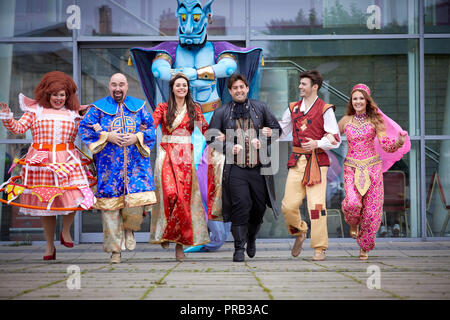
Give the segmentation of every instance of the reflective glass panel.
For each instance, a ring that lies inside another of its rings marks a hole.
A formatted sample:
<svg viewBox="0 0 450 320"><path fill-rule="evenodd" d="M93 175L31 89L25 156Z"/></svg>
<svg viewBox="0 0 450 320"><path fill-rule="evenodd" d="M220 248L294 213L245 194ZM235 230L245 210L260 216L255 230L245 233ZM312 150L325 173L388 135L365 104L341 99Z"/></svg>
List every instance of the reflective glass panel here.
<svg viewBox="0 0 450 320"><path fill-rule="evenodd" d="M79 21L79 10L73 6L73 0L56 0L52 1L44 0L2 0L0 3L0 36L5 37L60 37L72 35L72 28L76 25L72 22Z"/></svg>
<svg viewBox="0 0 450 320"><path fill-rule="evenodd" d="M424 19L424 27L425 33L450 33L450 1L446 0L425 0Z"/></svg>
<svg viewBox="0 0 450 320"><path fill-rule="evenodd" d="M450 135L450 39L425 39L425 116L426 122L425 126L427 135Z"/></svg>
<svg viewBox="0 0 450 320"><path fill-rule="evenodd" d="M347 103L353 86L359 83L364 83L370 87L373 98L382 111L397 122L412 135L418 134L417 122L418 104L418 97L417 90L418 80L417 76L418 64L417 54L418 50L416 40L342 40L338 41L255 41L250 44L264 48L264 60L263 77L260 96L270 101L276 114L280 119L283 112L287 107L286 102L299 100L299 71L311 69L317 69L322 73L324 83L319 93L324 100L335 105L338 119L344 115Z"/></svg>
<svg viewBox="0 0 450 320"><path fill-rule="evenodd" d="M272 0L250 0L251 33L253 36L260 35L303 35L326 34L375 34L418 33L418 0L364 0L360 1L350 0L323 0L311 1L283 0L282 5L276 5Z"/></svg>
<svg viewBox="0 0 450 320"><path fill-rule="evenodd" d="M417 85L417 40L412 40L344 40L339 41L256 41L251 44L264 48L264 64L261 83L260 99L266 102L279 120L291 101L299 101L299 71L316 68L322 73L324 82L319 94L322 99L335 105L337 121L341 119L345 113L352 87L358 83L366 83L371 89L373 98L383 112L398 123L413 136L418 133L417 120L418 106ZM412 196L420 194L419 181L419 143L413 141L411 151L400 160L386 173L386 182L399 179L405 183L397 184L388 183L388 187L394 186L401 189L396 190L386 189L383 196L386 200L379 237L420 237L420 197ZM327 207L330 211L328 221L330 237L349 237L348 226L343 219L341 208L341 203L345 196L343 180L343 164L347 149L345 137L340 148L328 152L332 164L328 172L327 197ZM277 198L281 206L288 171L286 165L292 142L283 140L280 144L280 167L275 179ZM282 219L274 220L271 213L265 216L268 225L262 227L263 237L289 237ZM303 214L307 208L303 204Z"/></svg>
<svg viewBox="0 0 450 320"><path fill-rule="evenodd" d="M128 65L130 54L129 50L132 46L127 47L115 48L82 48L81 53L81 85L82 89L81 94L81 104L89 104L109 94L109 89L108 89L110 77L115 73L123 73L127 78L129 86L128 95L145 100L145 97L142 91L134 65ZM151 47L157 44L148 43L142 47Z"/></svg>
<svg viewBox="0 0 450 320"><path fill-rule="evenodd" d="M0 44L0 70L2 70L2 78L0 81L0 100L8 103L16 119L19 119L23 113L19 106L18 95L22 92L26 97L34 98L34 89L45 73L56 70L64 72L71 76L73 71L72 64L73 60L72 53L72 44L56 43L47 43L44 45L37 43L33 44ZM17 139L26 137L31 138L29 132L21 135L14 135L6 132L2 133L2 139L8 138Z"/></svg>
<svg viewBox="0 0 450 320"><path fill-rule="evenodd" d="M81 34L87 36L125 36L129 35L134 36L138 35L147 36L153 35L166 36L173 36L177 34L178 22L175 12L177 8L177 0L172 0L168 1L152 0L102 0L98 1L80 0L76 0L77 4L80 6L82 15ZM208 35L245 35L245 2L238 0L231 0L229 1L215 1L212 5L212 23L208 25ZM206 0L201 2L206 5Z"/></svg>
<svg viewBox="0 0 450 320"><path fill-rule="evenodd" d="M427 235L433 237L446 237L450 236L450 225L449 227L450 216L450 140L436 140L432 141L427 141L425 153L426 157L426 186L427 194L426 198L427 230Z"/></svg>

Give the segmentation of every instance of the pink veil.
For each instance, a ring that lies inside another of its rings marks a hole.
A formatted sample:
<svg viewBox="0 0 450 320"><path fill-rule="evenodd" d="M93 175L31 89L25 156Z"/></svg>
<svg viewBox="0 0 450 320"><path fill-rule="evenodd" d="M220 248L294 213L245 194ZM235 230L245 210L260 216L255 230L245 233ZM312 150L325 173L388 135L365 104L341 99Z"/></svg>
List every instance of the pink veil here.
<svg viewBox="0 0 450 320"><path fill-rule="evenodd" d="M405 142L401 148L394 152L390 153L386 152L381 146L380 141L376 137L375 144L376 149L382 160L382 169L385 173L393 164L401 159L403 155L409 152L411 145L410 139L407 131L403 130L398 124L387 116L378 108L378 112L382 117L384 121L386 132L385 130L387 136L397 142L399 132L406 133Z"/></svg>

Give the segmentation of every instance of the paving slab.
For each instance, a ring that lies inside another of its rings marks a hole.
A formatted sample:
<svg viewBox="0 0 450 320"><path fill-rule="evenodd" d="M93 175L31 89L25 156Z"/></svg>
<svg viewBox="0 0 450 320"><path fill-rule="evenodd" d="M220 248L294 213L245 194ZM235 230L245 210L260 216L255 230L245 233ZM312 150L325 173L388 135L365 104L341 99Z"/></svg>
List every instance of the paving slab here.
<svg viewBox="0 0 450 320"><path fill-rule="evenodd" d="M57 261L42 261L45 245L9 246L0 246L0 300L190 300L205 301L240 300L244 301L269 300L437 300L450 300L450 241L405 241L379 242L367 261L359 261L359 245L346 239L330 241L326 261L312 261L313 252L308 239L300 256L295 258L289 253L295 240L289 239L272 241L264 239L257 241L257 253L254 259L247 258L244 263L232 262L233 243L227 242L218 252L200 253L187 253L185 262L175 261L175 246L165 250L159 246L140 242L133 252L127 251L122 253L122 263L109 265L109 253L102 252L102 244L80 244L70 249L57 245ZM80 287L73 286L78 275ZM71 268L80 271L72 274Z"/></svg>

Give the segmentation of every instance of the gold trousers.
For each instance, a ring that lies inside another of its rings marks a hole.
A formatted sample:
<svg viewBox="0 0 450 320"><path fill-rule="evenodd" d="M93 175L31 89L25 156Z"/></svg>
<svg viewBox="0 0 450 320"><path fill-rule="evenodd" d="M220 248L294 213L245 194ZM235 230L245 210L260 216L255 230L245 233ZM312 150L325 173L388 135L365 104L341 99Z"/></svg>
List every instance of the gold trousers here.
<svg viewBox="0 0 450 320"><path fill-rule="evenodd" d="M106 252L120 252L126 249L125 244L125 228L134 231L139 231L143 221L144 205L139 207L128 207L117 210L102 210L103 240L103 250Z"/></svg>
<svg viewBox="0 0 450 320"><path fill-rule="evenodd" d="M306 195L307 198L308 209L311 225L311 238L310 247L316 249L327 249L328 245L327 219L326 204L326 196L327 174L328 167L320 167L321 179L321 183L315 184L311 186L306 186L302 184L304 174L307 162L306 156L302 155L297 162L295 166L290 168L287 177L284 197L282 201L282 210L287 228L290 234L296 236L307 232L308 228L306 222L302 221L299 209Z"/></svg>

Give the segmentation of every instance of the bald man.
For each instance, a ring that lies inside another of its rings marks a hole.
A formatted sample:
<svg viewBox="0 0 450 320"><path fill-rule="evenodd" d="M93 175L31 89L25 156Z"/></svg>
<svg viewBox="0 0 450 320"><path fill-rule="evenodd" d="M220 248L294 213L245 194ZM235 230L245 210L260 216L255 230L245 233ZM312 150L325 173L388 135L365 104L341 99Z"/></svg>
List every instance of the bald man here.
<svg viewBox="0 0 450 320"><path fill-rule="evenodd" d="M103 250L111 254L110 263L121 263L121 252L126 249L134 250L136 243L134 232L140 230L143 219L145 207L156 203L153 175L150 160L150 153L156 139L152 115L146 110L145 101L127 95L128 87L127 77L120 73L112 75L109 84L110 95L91 104L89 110L81 122L79 128L79 134L81 138L95 157L98 181L96 195L97 201L94 207L101 210L103 230Z"/></svg>

